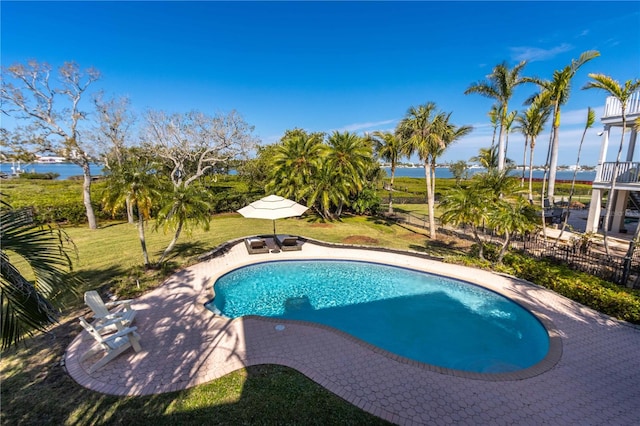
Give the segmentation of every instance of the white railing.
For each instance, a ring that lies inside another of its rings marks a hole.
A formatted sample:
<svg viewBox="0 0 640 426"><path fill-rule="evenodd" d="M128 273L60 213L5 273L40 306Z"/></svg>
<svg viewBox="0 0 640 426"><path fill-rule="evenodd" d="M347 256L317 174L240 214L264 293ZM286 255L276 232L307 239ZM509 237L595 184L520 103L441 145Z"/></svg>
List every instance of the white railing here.
<svg viewBox="0 0 640 426"><path fill-rule="evenodd" d="M612 117L618 117L622 115L622 110L620 101L616 98L612 96L608 96L606 100L605 109L604 113L603 118ZM640 113L640 92L636 92L631 95L628 101L625 115L629 115L636 114Z"/></svg>
<svg viewBox="0 0 640 426"><path fill-rule="evenodd" d="M617 177L616 182L621 183L636 183L640 182L640 163L634 162L621 162L618 164ZM602 164L599 175L595 180L599 182L611 182L614 174L615 162L607 162Z"/></svg>

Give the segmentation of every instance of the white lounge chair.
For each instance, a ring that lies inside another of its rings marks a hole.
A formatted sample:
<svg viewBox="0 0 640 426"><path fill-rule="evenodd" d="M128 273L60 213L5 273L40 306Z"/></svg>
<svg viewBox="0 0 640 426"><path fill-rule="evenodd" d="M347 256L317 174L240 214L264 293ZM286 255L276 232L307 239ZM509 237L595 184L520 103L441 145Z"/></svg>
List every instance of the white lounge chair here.
<svg viewBox="0 0 640 426"><path fill-rule="evenodd" d="M92 373L101 368L120 354L131 347L137 352L142 351L139 342L140 335L136 332L137 327L131 327L125 328L107 336L102 336L100 327L97 328L87 322L84 317L80 317L79 320L84 329L96 340L96 343L90 347L88 351L81 356L81 362L104 351L103 357L89 367L87 372ZM118 322L118 319L114 319L113 322Z"/></svg>
<svg viewBox="0 0 640 426"><path fill-rule="evenodd" d="M96 291L92 290L84 293L84 300L87 305L93 312L94 320L93 325L106 331L111 331L123 329L131 325L136 315L137 311L131 308L131 300L125 300L105 303ZM104 327L105 323L117 318L121 322L112 322L109 328ZM114 307L113 311L108 309Z"/></svg>

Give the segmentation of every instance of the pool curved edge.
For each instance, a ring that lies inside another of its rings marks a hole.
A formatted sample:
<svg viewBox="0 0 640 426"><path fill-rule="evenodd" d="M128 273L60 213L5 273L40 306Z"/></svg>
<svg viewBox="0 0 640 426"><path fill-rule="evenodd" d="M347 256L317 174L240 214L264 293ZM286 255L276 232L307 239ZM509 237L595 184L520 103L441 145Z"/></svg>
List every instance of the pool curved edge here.
<svg viewBox="0 0 640 426"><path fill-rule="evenodd" d="M394 361L433 372L469 379L488 381L512 381L528 379L544 373L553 368L560 361L562 354L562 341L559 334L548 327L553 323L536 316L546 328L549 335L549 349L546 356L536 364L525 369L502 373L482 373L446 368L418 361L395 354L372 344L366 342L350 334L327 325L305 321L271 318L253 315L249 315L229 320L233 322L244 320L252 320L276 325L283 324L296 324L301 326L329 331L347 340Z"/></svg>
<svg viewBox="0 0 640 426"><path fill-rule="evenodd" d="M497 293L518 304L536 318L543 326L547 332L549 340L549 348L545 357L534 365L517 371L498 373L482 373L446 368L418 361L398 355L362 340L350 334L327 325L299 320L288 320L251 315L229 320L233 322L244 319L276 324L296 324L307 327L329 331L391 360L429 371L462 378L487 381L512 381L532 378L552 369L561 359L563 351L562 337L551 319L538 310L533 303L525 297L525 292L516 291L520 285L537 289L542 288L532 283L513 277L459 265L449 264L422 254L384 248L380 250L368 247L341 245L319 242L318 247L329 248L335 251L320 257L318 252L312 253L305 250L276 255L272 254L248 255L240 262L226 263L227 268L218 271L208 281L206 296L199 298L199 306L211 313L203 305L214 298L213 285L220 276L239 268L258 263L286 260L309 260L332 259L360 261L384 264L449 277L467 282ZM394 262L389 259L396 256L404 258L405 262ZM482 277L487 278L492 277L495 281L490 285L483 281ZM308 243L316 245L316 241L304 240ZM454 267L455 273L445 271ZM499 284L510 283L511 287Z"/></svg>

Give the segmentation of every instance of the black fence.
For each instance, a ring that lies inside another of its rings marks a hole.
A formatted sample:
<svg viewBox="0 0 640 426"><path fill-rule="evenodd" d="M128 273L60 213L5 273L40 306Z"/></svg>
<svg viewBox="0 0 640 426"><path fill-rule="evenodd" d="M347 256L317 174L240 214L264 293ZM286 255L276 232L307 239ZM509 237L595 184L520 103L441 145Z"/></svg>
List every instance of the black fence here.
<svg viewBox="0 0 640 426"><path fill-rule="evenodd" d="M600 247L594 245L592 240L584 237L565 243L557 243L552 239L545 239L541 236L535 235L530 235L513 239L511 248L525 253L533 257L552 259L567 265L571 268L596 276L619 285L635 288L640 288L640 250L636 248L630 258L626 257L626 253L618 252L606 255ZM423 214L394 212L394 214L386 216L394 221L425 229L429 227L428 216ZM461 229L447 231L465 239L471 239L471 236ZM436 226L441 226L436 220ZM440 233L444 229L439 229Z"/></svg>
<svg viewBox="0 0 640 426"><path fill-rule="evenodd" d="M608 255L599 248L595 249L591 241L586 238L577 239L566 244L556 244L554 240L546 240L542 237L536 235L516 239L512 243L512 248L522 251L533 257L553 259L562 263L573 269L581 271L620 285L636 288L640 286L640 251L635 249L633 255L629 258L623 253L612 254Z"/></svg>

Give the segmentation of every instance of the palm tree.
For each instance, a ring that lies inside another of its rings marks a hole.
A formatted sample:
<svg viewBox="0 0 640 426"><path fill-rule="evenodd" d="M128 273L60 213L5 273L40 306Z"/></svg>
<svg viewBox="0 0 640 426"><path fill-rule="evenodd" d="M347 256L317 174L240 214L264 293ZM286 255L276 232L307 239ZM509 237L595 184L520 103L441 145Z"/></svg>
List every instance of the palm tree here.
<svg viewBox="0 0 640 426"><path fill-rule="evenodd" d="M619 148L614 166L612 178L605 213L603 230L605 246L605 250L608 256L609 252L607 237L607 232L609 224L613 202L613 196L617 179L617 175L623 146L626 129L626 110L629 99L640 87L640 80L636 79L635 81L627 80L623 86L617 81L606 75L593 73L588 75L592 80L585 85L582 89L590 89L594 88L606 91L620 102L621 106L622 128L622 133ZM629 254L633 254L634 245L633 241L637 239L639 230L636 228L636 234L629 247Z"/></svg>
<svg viewBox="0 0 640 426"><path fill-rule="evenodd" d="M486 189L473 185L464 188L459 187L449 190L443 198L441 203L442 213L440 218L443 224L451 224L458 227L463 226L470 226L473 237L478 247L478 254L479 258L484 260L484 242L479 233L479 228L485 224L489 217L489 208L490 204L487 201L489 197Z"/></svg>
<svg viewBox="0 0 640 426"><path fill-rule="evenodd" d="M588 129L592 127L595 122L595 112L588 106L587 114L587 118L577 154L576 166L574 170L568 201L564 215L564 219L561 230L560 234L556 240L556 245L560 240L567 225L569 213L570 208L574 191L577 172L579 168L580 164L580 157L583 144L586 134Z"/></svg>
<svg viewBox="0 0 640 426"><path fill-rule="evenodd" d="M432 164L431 159L431 154L435 149L435 145L440 146L441 142L436 134L434 130L434 123L436 119L435 111L436 107L435 103L431 102L417 107L410 107L404 119L398 125L400 135L406 142L404 146L405 150L405 154L409 157L416 153L424 165L430 228L430 237L435 239L436 235L435 228L435 219L431 214L431 208L434 198L432 192L433 186L431 181L432 177L431 168Z"/></svg>
<svg viewBox="0 0 640 426"><path fill-rule="evenodd" d="M572 60L570 64L563 69L554 71L552 80L542 80L538 78L524 78L524 82L531 82L537 84L548 97L553 106L553 121L550 145L549 178L548 191L547 195L549 199L553 199L554 194L558 156L559 142L560 111L562 106L569 100L571 81L581 66L600 55L598 51L587 51L582 53L577 60Z"/></svg>
<svg viewBox="0 0 640 426"><path fill-rule="evenodd" d="M480 148L478 155L470 158L470 161L478 163L479 165L488 170L497 169L498 165L497 148L495 145L493 148Z"/></svg>
<svg viewBox="0 0 640 426"><path fill-rule="evenodd" d="M495 262L501 264L505 254L514 235L519 234L524 234L534 229L537 218L535 213L535 209L521 195L510 199L502 198L495 202L489 216L489 224L497 234L503 235L503 240Z"/></svg>
<svg viewBox="0 0 640 426"><path fill-rule="evenodd" d="M213 208L210 201L209 192L200 182L195 181L190 184L181 183L180 185L174 187L168 202L160 209L157 215L156 228L163 227L165 233L170 229L174 230L173 238L163 252L156 265L160 267L169 253L173 250L182 231L185 230L189 236L193 226L201 226L205 231L209 231L209 222Z"/></svg>
<svg viewBox="0 0 640 426"><path fill-rule="evenodd" d="M512 69L509 69L506 61L494 67L492 73L488 75L486 81L481 81L471 85L464 93L466 94L477 93L483 96L495 99L497 102L497 107L500 114L500 129L498 143L498 170L504 169L506 156L505 147L505 135L508 112L508 105L514 91L514 88L525 81L520 75L527 62L523 60Z"/></svg>
<svg viewBox="0 0 640 426"><path fill-rule="evenodd" d="M145 235L145 221L150 219L153 206L161 200L163 195L168 191L169 183L161 181L158 177L158 172L161 168L161 165L153 161L150 156L139 150L132 149L121 166L113 167L106 180L106 186L103 199L105 209L110 210L113 215L124 207L128 201L137 213L138 219L137 226L145 268L151 267L148 254Z"/></svg>
<svg viewBox="0 0 640 426"><path fill-rule="evenodd" d="M539 96L532 101L528 109L519 115L515 120L520 124L516 127L525 137L525 154L528 143L530 148L529 163L529 193L528 197L529 201L533 200L532 186L533 164L534 151L538 135L544 130L544 126L550 115L551 111L551 107L543 96ZM524 179L524 167L523 168L523 181Z"/></svg>
<svg viewBox="0 0 640 426"><path fill-rule="evenodd" d="M340 201L337 207L336 215L340 217L343 206L350 196L359 193L363 188L366 182L366 174L373 157L371 145L367 140L353 133L347 132L333 132L328 139L328 147L323 166L329 169L333 175L335 180L341 181L347 190L343 201Z"/></svg>
<svg viewBox="0 0 640 426"><path fill-rule="evenodd" d="M306 196L307 204L313 207L324 220L332 220L334 216L330 209L334 206L339 206L347 202L350 189L347 179L338 179L326 161L319 170L315 173Z"/></svg>
<svg viewBox="0 0 640 426"><path fill-rule="evenodd" d="M292 198L296 201L303 201L313 190L313 176L318 173L322 166L322 161L326 153L326 147L323 143L322 135L317 133L311 134L299 129L295 129L287 132L275 150L271 165L271 172L269 178L269 182L266 187L267 192L273 192L287 198Z"/></svg>
<svg viewBox="0 0 640 426"><path fill-rule="evenodd" d="M1 345L3 349L16 344L26 336L32 334L35 330L44 331L50 325L55 323L59 313L54 305L57 297L65 291L74 290L82 281L68 273L72 270L71 253L72 243L63 230L37 226L34 221L31 209L14 209L2 199L0 207L0 298L2 302L0 315ZM33 281L26 277L34 277Z"/></svg>
<svg viewBox="0 0 640 426"><path fill-rule="evenodd" d="M393 212L392 197L394 178L398 161L402 156L402 139L397 135L391 132L385 132L375 131L370 137L375 145L375 150L380 158L382 158L385 162L389 162L391 166L391 173L390 182L388 188L389 194L388 213L392 214Z"/></svg>
<svg viewBox="0 0 640 426"><path fill-rule="evenodd" d="M493 129L491 145L491 149L493 149L495 145L495 139L501 115L499 106L497 104L493 104L488 114Z"/></svg>
<svg viewBox="0 0 640 426"><path fill-rule="evenodd" d="M429 221L430 225L430 238L436 239L435 220L435 173L438 157L445 151L447 147L460 138L470 133L472 129L469 125L457 127L449 122L451 114L439 113L435 115L435 103L427 103L416 108L412 106L408 111L406 117L399 123L399 132L406 142L405 147L406 154L410 156L415 152L424 163Z"/></svg>
<svg viewBox="0 0 640 426"><path fill-rule="evenodd" d="M508 153L508 145L509 135L513 130L512 128L516 117L517 117L518 112L517 110L513 110L507 115L505 123L505 159Z"/></svg>

